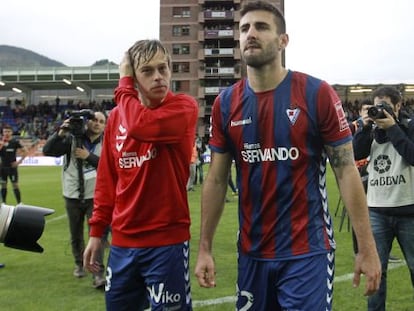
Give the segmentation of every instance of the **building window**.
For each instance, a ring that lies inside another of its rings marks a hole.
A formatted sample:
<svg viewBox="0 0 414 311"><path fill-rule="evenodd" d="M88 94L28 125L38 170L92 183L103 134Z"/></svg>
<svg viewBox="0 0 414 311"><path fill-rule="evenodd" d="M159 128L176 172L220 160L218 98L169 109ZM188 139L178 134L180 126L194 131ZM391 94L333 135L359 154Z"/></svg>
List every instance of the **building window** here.
<svg viewBox="0 0 414 311"><path fill-rule="evenodd" d="M190 54L190 45L188 44L173 44L172 46L172 50L174 55L179 55Z"/></svg>
<svg viewBox="0 0 414 311"><path fill-rule="evenodd" d="M174 73L188 73L190 70L190 66L189 62L174 62L172 66L173 72Z"/></svg>
<svg viewBox="0 0 414 311"><path fill-rule="evenodd" d="M171 34L175 37L182 36L189 36L190 32L190 26L188 25L175 25L177 26L173 26L173 34Z"/></svg>
<svg viewBox="0 0 414 311"><path fill-rule="evenodd" d="M173 7L173 13L172 11L173 17L181 18L182 17L191 17L191 12L189 7Z"/></svg>
<svg viewBox="0 0 414 311"><path fill-rule="evenodd" d="M190 81L179 81L173 80L171 84L171 88L173 92L182 92L186 93L190 91Z"/></svg>

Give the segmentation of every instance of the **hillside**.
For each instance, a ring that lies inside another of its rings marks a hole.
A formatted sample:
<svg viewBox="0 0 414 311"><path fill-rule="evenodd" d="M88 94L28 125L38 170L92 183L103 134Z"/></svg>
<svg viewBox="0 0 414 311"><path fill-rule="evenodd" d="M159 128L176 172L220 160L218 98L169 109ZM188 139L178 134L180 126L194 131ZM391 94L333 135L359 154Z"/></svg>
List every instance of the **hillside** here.
<svg viewBox="0 0 414 311"><path fill-rule="evenodd" d="M47 57L26 49L12 46L4 45L0 45L0 68L15 67L68 67L62 63L55 60L50 59ZM106 59L101 59L103 60L98 60L90 66L100 66L109 64L112 65L118 65L113 62Z"/></svg>
<svg viewBox="0 0 414 311"><path fill-rule="evenodd" d="M0 67L6 68L7 67L36 67L40 66L53 67L60 67L62 66L67 67L63 63L50 59L44 56L29 50L12 46L4 45L0 45Z"/></svg>

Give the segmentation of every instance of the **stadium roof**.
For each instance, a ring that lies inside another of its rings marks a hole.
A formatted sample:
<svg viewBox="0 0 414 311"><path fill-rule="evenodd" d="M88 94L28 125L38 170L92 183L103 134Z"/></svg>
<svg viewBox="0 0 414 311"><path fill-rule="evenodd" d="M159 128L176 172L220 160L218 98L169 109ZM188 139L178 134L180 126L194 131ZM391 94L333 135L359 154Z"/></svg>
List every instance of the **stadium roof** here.
<svg viewBox="0 0 414 311"><path fill-rule="evenodd" d="M11 91L16 88L26 93L37 90L70 90L79 87L90 94L92 90L113 89L117 86L119 78L119 70L118 65L109 64L101 66L79 67L41 67L0 68L0 91ZM373 89L383 84L376 83L354 84L334 84L333 86L342 98L349 98L365 96L369 95ZM386 85L392 85L398 88L402 92L403 96L414 96L414 84L396 83L390 83Z"/></svg>
<svg viewBox="0 0 414 311"><path fill-rule="evenodd" d="M29 92L35 90L75 89L80 87L89 91L93 89L113 89L117 85L119 78L119 69L117 65L107 65L103 66L81 67L60 67L16 68L0 68L0 91L9 91L16 87L24 92Z"/></svg>

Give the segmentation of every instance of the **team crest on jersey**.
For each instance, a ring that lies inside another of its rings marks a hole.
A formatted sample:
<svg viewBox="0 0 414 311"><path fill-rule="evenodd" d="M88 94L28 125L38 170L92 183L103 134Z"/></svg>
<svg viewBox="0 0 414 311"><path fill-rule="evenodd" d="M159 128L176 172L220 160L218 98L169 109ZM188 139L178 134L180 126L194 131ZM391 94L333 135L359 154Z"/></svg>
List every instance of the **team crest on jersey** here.
<svg viewBox="0 0 414 311"><path fill-rule="evenodd" d="M293 109L287 109L286 112L289 119L292 125L294 125L296 122L298 118L300 111L300 109L299 108L295 108Z"/></svg>

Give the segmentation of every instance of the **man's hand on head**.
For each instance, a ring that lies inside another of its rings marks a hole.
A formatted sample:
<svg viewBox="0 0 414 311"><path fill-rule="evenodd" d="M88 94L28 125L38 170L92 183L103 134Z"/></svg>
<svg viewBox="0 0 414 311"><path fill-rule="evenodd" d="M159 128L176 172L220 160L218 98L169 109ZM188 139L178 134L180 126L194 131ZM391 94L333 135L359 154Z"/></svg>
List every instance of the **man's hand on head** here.
<svg viewBox="0 0 414 311"><path fill-rule="evenodd" d="M128 52L126 52L125 51L124 56L119 66L120 79L126 76L133 77L134 77L134 71L131 63L130 56Z"/></svg>

